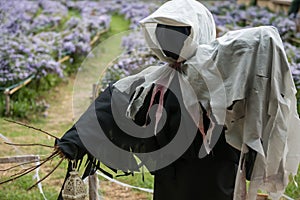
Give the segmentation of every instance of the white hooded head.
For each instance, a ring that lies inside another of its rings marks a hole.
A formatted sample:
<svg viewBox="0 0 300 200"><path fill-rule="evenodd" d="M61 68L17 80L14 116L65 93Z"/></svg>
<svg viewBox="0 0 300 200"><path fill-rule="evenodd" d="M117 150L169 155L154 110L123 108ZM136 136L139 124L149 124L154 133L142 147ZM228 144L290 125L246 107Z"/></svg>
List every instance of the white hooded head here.
<svg viewBox="0 0 300 200"><path fill-rule="evenodd" d="M165 61L170 63L177 62L181 62L188 59L194 55L196 51L198 45L203 44L208 44L216 39L216 32L215 23L212 15L205 6L204 6L199 2L195 0L172 0L165 3L149 16L139 22L144 30L144 32L146 41L155 54L159 57L160 60ZM156 38L155 31L158 24L173 26L187 26L191 27L191 32L189 36L185 41L180 53L178 60L175 60L171 58L166 56L161 49L160 45Z"/></svg>

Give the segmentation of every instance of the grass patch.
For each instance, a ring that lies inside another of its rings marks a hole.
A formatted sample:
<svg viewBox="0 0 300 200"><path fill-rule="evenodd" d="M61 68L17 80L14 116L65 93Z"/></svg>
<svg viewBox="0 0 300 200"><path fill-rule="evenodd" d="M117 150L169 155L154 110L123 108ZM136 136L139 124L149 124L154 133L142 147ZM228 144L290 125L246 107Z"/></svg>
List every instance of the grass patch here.
<svg viewBox="0 0 300 200"><path fill-rule="evenodd" d="M110 37L114 35L122 32L127 31L129 30L130 22L130 21L123 18L125 17L116 13L115 13L111 15L111 21L109 31L102 34L100 38L94 45L95 46L96 46L102 42L106 40Z"/></svg>
<svg viewBox="0 0 300 200"><path fill-rule="evenodd" d="M149 172L145 172L144 175L144 182L142 178L142 173L137 173L133 175L135 176L124 176L116 178L118 180L125 183L135 186L144 188L148 188L152 189L154 188L153 181L154 183L154 179L153 177Z"/></svg>
<svg viewBox="0 0 300 200"><path fill-rule="evenodd" d="M297 200L300 200L300 190L299 186L300 186L300 168L298 169L298 173L294 178L294 180L293 182L292 176L290 180L291 180L286 189L286 192L285 192L288 196L293 198ZM296 185L294 182L294 181L295 181L298 185L298 188Z"/></svg>

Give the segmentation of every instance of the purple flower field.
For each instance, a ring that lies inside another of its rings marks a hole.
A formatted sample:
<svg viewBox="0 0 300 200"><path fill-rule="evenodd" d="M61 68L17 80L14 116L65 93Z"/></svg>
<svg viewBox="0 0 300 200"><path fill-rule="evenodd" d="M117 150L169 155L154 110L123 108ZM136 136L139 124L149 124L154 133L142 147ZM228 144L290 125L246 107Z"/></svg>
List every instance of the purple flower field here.
<svg viewBox="0 0 300 200"><path fill-rule="evenodd" d="M42 0L36 1L20 0L13 0L11 1L0 1L0 18L1 22L0 29L0 86L8 86L19 81L24 79L30 75L34 75L38 78L45 76L49 73L57 74L62 78L64 66L57 61L65 56L85 55L90 51L92 47L90 43L93 37L100 31L109 28L111 13L117 12L131 21L131 29L138 29L138 21L151 13L158 6L153 3L147 3L138 1L129 3L125 3L117 0L113 1L74 1L68 0L57 2L59 1ZM296 23L283 14L270 12L266 9L255 7L246 7L243 5L238 5L230 1L221 1L213 5L206 4L213 14L217 25L221 31L219 36L230 30L263 25L274 25L279 31L285 44L287 53L295 79L298 83L300 55L300 51L298 47L292 45L289 41L289 37L300 37L296 32ZM123 44L127 51L131 51L135 48L141 48L145 45L142 37L133 35L124 39ZM141 65L139 60L134 66L120 66L126 75L137 68L136 64Z"/></svg>
<svg viewBox="0 0 300 200"><path fill-rule="evenodd" d="M42 0L33 1L27 0L12 0L8 1L0 1L0 91L33 75L38 79L42 79L50 74L52 74L59 78L67 74L65 65L58 61L66 56L71 57L67 64L72 67L78 57L83 57L89 53L93 47L91 42L96 35L101 31L109 29L111 21L111 16L116 13L124 16L124 18L130 21L130 29L135 30L135 32L124 38L122 44L125 50L123 54L107 71L102 81L103 86L110 82L131 74L135 73L147 66L160 63L147 48L138 24L139 20L147 16L157 8L162 1L152 2L132 0L132 1L109 0L103 1L82 1L64 0L60 1ZM247 27L252 27L264 25L271 25L277 27L283 41L296 85L300 87L300 51L299 44L293 43L293 38L300 38L300 33L296 31L297 27L295 21L282 13L273 13L264 8L254 7L247 7L243 5L239 5L232 1L219 1L214 4L208 1L206 5L213 14L217 25L219 37L230 30L235 30Z"/></svg>
<svg viewBox="0 0 300 200"><path fill-rule="evenodd" d="M0 1L0 18L1 22L0 31L0 86L8 86L26 78L31 75L36 75L37 78L43 77L50 73L58 74L61 78L63 75L63 66L57 61L67 55L71 55L75 53L82 54L87 54L91 49L90 42L92 37L98 32L109 27L110 17L107 13L107 10L100 7L96 7L90 10L86 9L85 5L78 2L61 3L57 1L39 0L41 1L14 0L12 1Z"/></svg>

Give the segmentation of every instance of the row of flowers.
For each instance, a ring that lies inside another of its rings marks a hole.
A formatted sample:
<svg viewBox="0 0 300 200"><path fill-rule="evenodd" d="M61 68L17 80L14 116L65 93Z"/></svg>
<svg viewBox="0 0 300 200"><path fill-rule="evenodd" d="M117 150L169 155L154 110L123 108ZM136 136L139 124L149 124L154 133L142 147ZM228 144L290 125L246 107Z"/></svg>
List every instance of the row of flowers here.
<svg viewBox="0 0 300 200"><path fill-rule="evenodd" d="M0 86L7 86L24 79L33 74L39 78L45 76L50 73L54 73L63 76L63 66L57 61L61 58L67 55L80 54L85 54L89 52L91 48L90 42L92 37L98 32L109 27L110 17L105 10L98 10L74 9L66 3L55 1L42 0L38 1L20 1L15 0L11 1L0 1L0 18L1 22L0 31Z"/></svg>

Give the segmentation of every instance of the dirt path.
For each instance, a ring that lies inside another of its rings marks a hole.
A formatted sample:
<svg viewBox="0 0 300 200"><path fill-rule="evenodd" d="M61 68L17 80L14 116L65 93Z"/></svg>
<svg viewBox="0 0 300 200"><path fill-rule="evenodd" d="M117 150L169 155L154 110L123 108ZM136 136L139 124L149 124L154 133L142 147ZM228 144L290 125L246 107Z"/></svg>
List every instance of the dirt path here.
<svg viewBox="0 0 300 200"><path fill-rule="evenodd" d="M62 135L66 130L67 129L64 129L69 127L73 124L73 120L72 101L73 92L74 77L70 77L67 81L65 81L58 86L53 89L49 94L48 101L50 102L50 106L46 113L47 116L45 122L46 120L45 128L52 133L57 135L58 137Z"/></svg>

